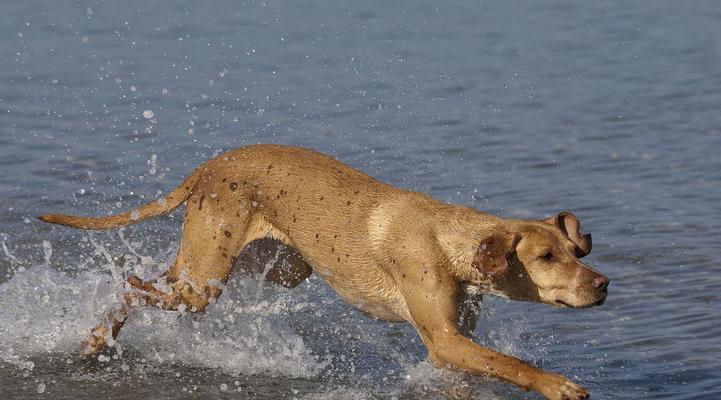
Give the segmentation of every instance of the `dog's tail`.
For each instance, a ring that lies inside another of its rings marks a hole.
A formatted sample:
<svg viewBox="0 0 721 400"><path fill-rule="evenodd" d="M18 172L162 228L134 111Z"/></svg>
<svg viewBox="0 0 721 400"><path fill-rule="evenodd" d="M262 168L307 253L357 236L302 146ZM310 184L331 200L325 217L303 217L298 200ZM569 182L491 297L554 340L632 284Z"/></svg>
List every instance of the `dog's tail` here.
<svg viewBox="0 0 721 400"><path fill-rule="evenodd" d="M158 200L135 209L121 214L104 217L86 217L58 214L46 214L39 217L39 219L45 222L69 226L76 228L92 230L100 230L118 227L132 224L148 218L154 217L168 213L186 201L195 188L200 174L196 170L179 186L168 195Z"/></svg>

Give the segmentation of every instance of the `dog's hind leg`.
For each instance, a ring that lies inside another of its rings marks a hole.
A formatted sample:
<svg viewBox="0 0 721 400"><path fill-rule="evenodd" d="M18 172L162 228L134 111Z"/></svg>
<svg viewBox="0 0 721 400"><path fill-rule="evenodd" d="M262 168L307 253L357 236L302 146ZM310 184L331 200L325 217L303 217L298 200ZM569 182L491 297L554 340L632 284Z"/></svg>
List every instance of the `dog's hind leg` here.
<svg viewBox="0 0 721 400"><path fill-rule="evenodd" d="M297 286L310 276L313 272L312 268L299 252L279 239L267 238L255 240L246 247L247 250L242 251L235 266L242 273L256 275L262 274L266 280L288 288L293 288Z"/></svg>
<svg viewBox="0 0 721 400"><path fill-rule="evenodd" d="M221 202L216 200L221 194L213 192L206 197L201 184L198 191L192 194L188 201L179 252L172 267L157 280L144 282L132 276L128 281L132 288L125 294L119 310L108 315L103 323L94 329L83 342L82 351L85 356L94 354L104 348L110 334L115 338L134 307L145 305L152 305L165 309L176 310L183 309L190 312L201 312L221 294L222 286L227 282L236 257L244 246L260 234L258 229L249 229L254 221L262 221L260 214L253 214L251 205L244 202Z"/></svg>
<svg viewBox="0 0 721 400"><path fill-rule="evenodd" d="M114 340L133 309L139 306L151 305L168 310L180 310L182 302L180 291L175 290L174 285L175 281L164 275L160 278L144 282L135 276L126 279L131 288L124 293L120 307L108 313L104 321L93 329L83 341L81 347L81 354L86 357L96 353L106 346L111 335Z"/></svg>
<svg viewBox="0 0 721 400"><path fill-rule="evenodd" d="M170 309L173 302L171 298L164 293L160 295L158 290L154 288L150 291L142 289L151 283L142 283L136 276L131 276L128 281L132 288L124 293L122 301L119 308L108 313L104 321L90 332L83 341L81 345L81 352L84 357L90 356L101 350L106 346L111 335L114 340L133 309L138 306L147 304L156 305L163 308Z"/></svg>

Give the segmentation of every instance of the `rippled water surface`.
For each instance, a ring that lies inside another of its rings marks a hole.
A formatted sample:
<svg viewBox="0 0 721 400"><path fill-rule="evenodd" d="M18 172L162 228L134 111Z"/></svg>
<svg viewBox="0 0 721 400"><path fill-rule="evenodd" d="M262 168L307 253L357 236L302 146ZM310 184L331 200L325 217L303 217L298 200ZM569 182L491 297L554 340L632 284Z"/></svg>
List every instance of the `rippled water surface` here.
<svg viewBox="0 0 721 400"><path fill-rule="evenodd" d="M540 218L567 209L575 212L594 236L594 252L585 260L611 277L610 297L601 308L573 311L487 298L474 336L479 342L566 375L590 388L594 399L721 399L721 204L721 11L716 1L605 2L245 1L49 2L33 0L0 4L0 319L0 398L85 398L422 399L460 398L516 399L535 396L487 379L433 370L425 361L425 350L411 327L373 321L344 303L316 277L292 291L235 275L221 299L200 316L146 309L132 316L111 354L87 363L76 358L80 339L120 297L123 278L131 273L154 277L167 267L177 249L181 212L124 229L92 233L39 223L34 216L50 211L99 215L135 207L171 189L202 161L232 147L262 142L302 145L325 152L386 182L507 217Z"/></svg>

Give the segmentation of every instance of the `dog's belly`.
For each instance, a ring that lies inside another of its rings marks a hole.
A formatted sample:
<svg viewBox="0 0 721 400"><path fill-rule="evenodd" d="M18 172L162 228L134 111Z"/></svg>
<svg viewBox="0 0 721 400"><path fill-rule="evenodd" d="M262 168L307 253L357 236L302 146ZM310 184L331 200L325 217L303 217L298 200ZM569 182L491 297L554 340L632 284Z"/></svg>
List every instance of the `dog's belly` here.
<svg viewBox="0 0 721 400"><path fill-rule="evenodd" d="M384 304L376 303L370 304L364 302L362 306L355 306L365 314L374 319L386 322L406 322L405 318L401 317L395 310L389 308Z"/></svg>
<svg viewBox="0 0 721 400"><path fill-rule="evenodd" d="M381 300L377 298L369 297L346 297L337 291L348 303L370 317L379 320L387 322L402 322L406 320L402 315L408 312L404 310L406 306L399 301L393 301L390 305L387 300Z"/></svg>
<svg viewBox="0 0 721 400"><path fill-rule="evenodd" d="M327 277L323 277L326 281L336 292L342 298L351 305L372 318L383 321L390 322L398 322L407 321L409 314L405 302L400 294L395 287L368 287L362 284L358 286L347 285L347 281L336 281Z"/></svg>

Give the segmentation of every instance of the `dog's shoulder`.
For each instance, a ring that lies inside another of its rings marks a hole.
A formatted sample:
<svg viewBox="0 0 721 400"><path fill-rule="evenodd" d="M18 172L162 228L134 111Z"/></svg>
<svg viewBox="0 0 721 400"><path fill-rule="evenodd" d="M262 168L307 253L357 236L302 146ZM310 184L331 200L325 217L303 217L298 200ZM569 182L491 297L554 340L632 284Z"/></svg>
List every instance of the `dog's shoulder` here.
<svg viewBox="0 0 721 400"><path fill-rule="evenodd" d="M373 246L381 251L386 251L390 248L408 240L418 241L432 238L433 226L438 213L436 201L428 196L416 192L400 190L395 190L384 197L373 207L369 209L366 223L370 242Z"/></svg>

